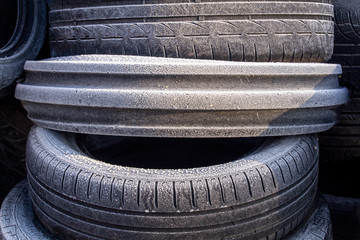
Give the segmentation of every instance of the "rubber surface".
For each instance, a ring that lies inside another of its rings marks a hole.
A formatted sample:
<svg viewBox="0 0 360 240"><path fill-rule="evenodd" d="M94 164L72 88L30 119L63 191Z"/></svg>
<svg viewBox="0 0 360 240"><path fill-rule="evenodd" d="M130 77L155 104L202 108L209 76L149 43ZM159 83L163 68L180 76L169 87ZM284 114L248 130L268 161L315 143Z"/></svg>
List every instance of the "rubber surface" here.
<svg viewBox="0 0 360 240"><path fill-rule="evenodd" d="M27 181L23 180L23 181L16 185L8 195L4 201L1 208L0 213L0 239L5 240L55 240L56 238L45 229L37 218L34 214L28 192L28 186Z"/></svg>
<svg viewBox="0 0 360 240"><path fill-rule="evenodd" d="M156 58L129 56L95 55L82 56L56 58L43 61L30 61L26 63L27 78L25 83L17 85L15 97L22 101L30 119L40 126L56 130L107 135L165 137L236 137L288 135L313 133L327 130L334 125L337 109L348 101L347 90L338 86L338 76L341 72L339 65L323 64L269 63L239 63L224 61Z"/></svg>
<svg viewBox="0 0 360 240"><path fill-rule="evenodd" d="M360 142L359 138L360 130L360 98L352 98L349 102L344 108L339 116L339 122L335 127L321 135L320 136L321 151L323 152L324 159L327 159L329 161L347 161L353 159L360 159Z"/></svg>
<svg viewBox="0 0 360 240"><path fill-rule="evenodd" d="M6 200L0 213L0 229L1 233L0 237L5 240L24 239L55 240L56 238L45 229L38 220L36 216L33 216L33 211L28 193L28 186L26 181L22 181L11 192ZM327 240L331 240L331 224L329 211L325 203L321 200L319 200L314 211L312 212L311 216L288 236L283 240L290 240L311 239L311 237L316 239Z"/></svg>
<svg viewBox="0 0 360 240"><path fill-rule="evenodd" d="M65 0L54 0L50 5L49 19L50 23L50 37L51 53L52 57L86 54L101 54L134 55L179 58L193 58L238 61L259 62L325 62L329 60L333 51L334 27L332 19L333 15L333 6L327 1L298 0L294 1L232 1L225 0L221 1L156 0L134 1L105 1L107 2L81 0L72 2Z"/></svg>
<svg viewBox="0 0 360 240"><path fill-rule="evenodd" d="M360 239L360 223L358 220L356 212L360 207L360 199L349 198L338 196L328 195L324 195L326 201L329 207L331 214L333 229L334 239L345 240L353 240Z"/></svg>
<svg viewBox="0 0 360 240"><path fill-rule="evenodd" d="M47 17L45 0L18 0L18 17L16 26L13 35L7 44L0 49L0 91L8 87L13 83L15 79L19 78L23 71L23 67L26 60L35 58L38 54L43 44L46 32Z"/></svg>
<svg viewBox="0 0 360 240"><path fill-rule="evenodd" d="M339 115L339 123L331 130L320 136L321 154L324 161L356 161L360 160L360 141L358 135L360 131L360 58L360 14L360 1L356 0L334 0L333 3L335 7L335 47L333 56L330 62L341 64L343 69L343 74L341 78L341 84L349 89L351 99L349 103ZM355 196L360 196L360 192Z"/></svg>
<svg viewBox="0 0 360 240"><path fill-rule="evenodd" d="M93 159L82 152L72 135L36 127L31 131L28 141L27 157L28 177L35 211L44 225L52 232L61 238L92 239L102 238L109 239L249 239L279 239L286 235L299 224L311 210L316 192L318 169L318 144L315 136L295 136L279 138L270 138L254 151L243 157L228 163L206 167L174 170L168 169L143 169L110 164Z"/></svg>
<svg viewBox="0 0 360 240"><path fill-rule="evenodd" d="M334 63L342 64L344 72L342 79L342 83L350 90L352 97L360 97L360 83L359 79L360 65L360 20L359 16L360 12L360 1L356 0L348 0L344 1L340 0L334 0L333 3L335 7L335 43L334 54L331 60Z"/></svg>
<svg viewBox="0 0 360 240"><path fill-rule="evenodd" d="M312 239L321 240L333 240L332 230L332 226L330 216L330 212L328 207L325 201L321 197L317 203L315 208L313 212L309 218L291 234L283 240L308 240Z"/></svg>

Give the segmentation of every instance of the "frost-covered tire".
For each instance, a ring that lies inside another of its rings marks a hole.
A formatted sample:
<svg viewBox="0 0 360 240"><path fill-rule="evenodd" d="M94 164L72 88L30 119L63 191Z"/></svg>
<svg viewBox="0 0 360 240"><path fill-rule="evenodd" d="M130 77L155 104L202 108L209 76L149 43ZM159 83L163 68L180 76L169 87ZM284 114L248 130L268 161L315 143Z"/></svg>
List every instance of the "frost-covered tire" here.
<svg viewBox="0 0 360 240"><path fill-rule="evenodd" d="M120 1L54 0L50 5L49 19L50 23L50 39L51 53L52 57L86 54L118 54L184 58L193 58L238 61L263 62L325 62L330 59L333 50L334 28L332 19L333 15L333 7L328 0L299 0L293 1L285 0L281 1L277 0L269 1L262 0L254 2L250 1L229 0L209 1L168 0Z"/></svg>
<svg viewBox="0 0 360 240"><path fill-rule="evenodd" d="M315 133L327 130L334 125L338 108L349 100L346 88L339 86L338 79L341 69L339 65L308 63L252 63L206 60L156 58L150 57L102 55L78 56L57 58L41 61L27 61L26 66L27 78L25 82L17 85L15 96L22 101L29 114L29 118L39 126L56 130L105 135L164 137L241 137L294 135Z"/></svg>
<svg viewBox="0 0 360 240"><path fill-rule="evenodd" d="M55 240L56 238L45 229L37 218L34 214L32 209L31 202L28 192L28 186L27 181L23 180L13 188L4 201L1 208L0 213L0 239L5 240Z"/></svg>
<svg viewBox="0 0 360 240"><path fill-rule="evenodd" d="M17 0L18 10L17 23L13 34L7 44L0 49L0 91L8 87L21 75L25 61L29 59L34 59L38 54L43 44L45 36L46 30L47 17L45 0Z"/></svg>
<svg viewBox="0 0 360 240"><path fill-rule="evenodd" d="M233 239L278 239L286 235L295 228L310 213L316 194L318 170L318 145L316 136L310 135L270 138L244 156L212 166L172 170L168 169L147 169L115 165L94 159L84 152L80 139L75 140L75 135L35 127L31 132L28 141L27 157L28 177L32 201L35 211L48 230L62 239L184 239L222 239L226 237ZM122 161L124 157L117 157L116 162ZM128 143L124 140L117 148ZM142 153L138 150L129 154ZM164 144L161 148L167 149L167 144ZM151 139L139 138L145 141ZM136 140L132 145L137 146ZM180 147L182 152L187 150ZM240 143L237 148L242 148Z"/></svg>
<svg viewBox="0 0 360 240"><path fill-rule="evenodd" d="M321 197L317 202L314 210L311 214L309 218L303 223L292 233L287 237L283 240L308 240L312 239L321 240L333 240L332 227L329 209L325 201Z"/></svg>

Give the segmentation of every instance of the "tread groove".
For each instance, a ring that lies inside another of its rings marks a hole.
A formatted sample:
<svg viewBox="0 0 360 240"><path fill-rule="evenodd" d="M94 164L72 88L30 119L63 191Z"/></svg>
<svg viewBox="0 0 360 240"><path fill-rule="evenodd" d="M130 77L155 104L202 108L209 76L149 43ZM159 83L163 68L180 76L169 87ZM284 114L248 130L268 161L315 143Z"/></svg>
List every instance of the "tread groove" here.
<svg viewBox="0 0 360 240"><path fill-rule="evenodd" d="M82 172L81 168L76 175L74 183L74 196L77 196L77 190L78 178L81 172Z"/></svg>
<svg viewBox="0 0 360 240"><path fill-rule="evenodd" d="M173 204L175 208L176 210L177 208L177 203L176 190L175 181L173 181Z"/></svg>
<svg viewBox="0 0 360 240"><path fill-rule="evenodd" d="M233 178L231 174L229 177L230 177L233 187L234 191L235 199L236 201L240 200L238 198L236 186Z"/></svg>
<svg viewBox="0 0 360 240"><path fill-rule="evenodd" d="M246 173L244 171L243 174L244 174L247 181L248 189L250 197L253 197L251 188L250 181Z"/></svg>

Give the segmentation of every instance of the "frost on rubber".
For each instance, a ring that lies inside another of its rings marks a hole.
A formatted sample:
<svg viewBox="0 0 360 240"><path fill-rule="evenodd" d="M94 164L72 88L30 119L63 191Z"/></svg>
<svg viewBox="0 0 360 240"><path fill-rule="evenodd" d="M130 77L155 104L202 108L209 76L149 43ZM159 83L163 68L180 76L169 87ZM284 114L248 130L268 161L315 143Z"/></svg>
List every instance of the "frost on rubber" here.
<svg viewBox="0 0 360 240"><path fill-rule="evenodd" d="M13 35L7 44L0 49L0 92L3 88L5 92L9 86L13 83L15 79L19 77L23 71L23 67L26 60L35 58L38 54L43 44L46 31L46 24L47 20L46 15L46 9L45 0L18 0L18 16L16 26Z"/></svg>
<svg viewBox="0 0 360 240"><path fill-rule="evenodd" d="M30 119L39 126L56 130L105 135L160 137L198 137L202 138L231 137L277 136L309 134L328 130L334 125L339 107L348 101L348 93L345 87L340 87L338 77L341 72L340 65L312 63L252 63L191 59L176 59L134 56L102 55L83 55L57 58L39 61L30 61L26 63L27 78L25 82L17 85L15 96L22 101Z"/></svg>
<svg viewBox="0 0 360 240"><path fill-rule="evenodd" d="M314 210L308 218L296 229L287 237L283 240L307 240L311 239L322 240L332 240L332 227L329 208L323 198L321 197L317 202Z"/></svg>
<svg viewBox="0 0 360 240"><path fill-rule="evenodd" d="M50 39L51 53L52 57L85 54L117 54L180 58L190 58L258 62L326 62L331 56L333 49L334 29L332 19L334 6L324 1L275 1L264 1L251 2L237 1L196 1L189 3L189 1L154 1L128 2L111 1L107 3L79 1L72 3L65 1L54 1L50 6Z"/></svg>
<svg viewBox="0 0 360 240"><path fill-rule="evenodd" d="M213 166L197 168L172 170L160 169L146 169L112 165L92 159L79 150L73 135L57 132L37 127L32 130L28 141L27 158L28 176L30 184L30 190L35 211L41 220L50 231L61 237L71 236L72 238L141 239L215 239L223 238L238 239L279 239L287 234L300 224L310 210L315 197L318 171L318 148L316 136L306 136L275 138L268 139L265 143L247 156L231 162Z"/></svg>
<svg viewBox="0 0 360 240"><path fill-rule="evenodd" d="M34 216L30 198L28 192L28 183L24 180L15 186L8 195L4 201L1 208L0 213L0 239L5 240L55 240L55 237L51 234L43 227L39 221L36 216Z"/></svg>

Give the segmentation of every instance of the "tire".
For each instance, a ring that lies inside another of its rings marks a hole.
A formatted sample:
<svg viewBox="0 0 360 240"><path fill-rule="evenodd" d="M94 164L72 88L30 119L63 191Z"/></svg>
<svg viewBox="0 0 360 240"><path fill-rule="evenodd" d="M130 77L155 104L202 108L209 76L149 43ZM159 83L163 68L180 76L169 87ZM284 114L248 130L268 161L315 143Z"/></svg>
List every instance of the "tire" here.
<svg viewBox="0 0 360 240"><path fill-rule="evenodd" d="M35 215L34 216L30 198L28 192L28 183L24 180L15 186L9 194L3 203L0 212L0 239L5 240L36 240L34 239L43 240L56 240L56 238L48 232L42 225Z"/></svg>
<svg viewBox="0 0 360 240"><path fill-rule="evenodd" d="M324 157L329 161L338 161L343 163L343 161L349 161L352 159L360 159L360 142L358 137L360 133L360 98L352 98L342 111L338 118L339 118L339 122L335 127L328 131L324 133L320 136L321 150Z"/></svg>
<svg viewBox="0 0 360 240"><path fill-rule="evenodd" d="M28 194L28 185L25 180L17 185L10 194L1 211L0 224L1 237L5 240L26 239L55 240L55 237L44 228L39 221L36 216L33 216L33 211L30 198ZM311 216L288 236L283 240L298 240L316 238L314 239L329 240L331 239L331 224L329 211L326 205L323 201L319 201L314 211ZM9 229L10 223L12 230L16 229L20 229L22 230L9 232L3 233Z"/></svg>
<svg viewBox="0 0 360 240"><path fill-rule="evenodd" d="M328 207L326 203L323 199L319 199L313 212L309 218L300 226L292 233L287 237L283 240L306 240L310 239L323 240L333 240L332 233L332 226L330 216L330 212Z"/></svg>
<svg viewBox="0 0 360 240"><path fill-rule="evenodd" d="M226 61L173 59L130 56L88 55L83 56L55 58L43 61L34 61L26 63L27 78L24 84L18 84L15 96L22 101L30 119L38 125L55 130L106 135L162 137L242 137L310 134L327 130L334 125L338 108L347 102L347 88L339 87L338 76L341 72L340 66L327 64L265 63L238 63Z"/></svg>
<svg viewBox="0 0 360 240"><path fill-rule="evenodd" d="M335 9L335 43L334 54L330 62L341 64L343 69L343 74L341 78L341 85L345 86L349 89L350 95L350 100L348 104L339 115L339 123L331 130L320 135L321 156L322 160L338 165L352 162L356 162L360 160L360 142L357 135L360 130L360 83L359 79L360 67L360 24L359 13L360 1L356 0L334 0L333 2ZM360 196L360 191L356 193L352 190L345 195ZM344 180L335 178L340 174L336 174L334 180L328 179L330 181L340 182ZM350 188L346 186L337 186L341 189ZM351 175L344 172L349 178ZM326 193L336 193L331 191ZM327 186L331 189L332 186Z"/></svg>
<svg viewBox="0 0 360 240"><path fill-rule="evenodd" d="M257 2L235 1L196 1L190 2L186 0L176 1L172 0L118 1L91 1L81 0L73 2L65 0L54 0L50 6L49 20L50 24L50 37L51 55L54 57L87 54L101 54L134 55L179 58L191 58L256 62L325 62L330 59L333 51L334 28L332 19L333 15L333 6L326 0L280 1L276 0L271 2L262 0Z"/></svg>
<svg viewBox="0 0 360 240"><path fill-rule="evenodd" d="M356 211L360 208L360 199L349 198L329 195L324 195L326 201L330 209L333 226L334 232L334 239L359 239L360 235L360 231L358 219Z"/></svg>
<svg viewBox="0 0 360 240"><path fill-rule="evenodd" d="M46 5L44 0L17 0L18 12L16 27L12 36L6 45L0 49L0 93L2 89L6 90L12 83L13 85L15 79L19 78L23 71L23 67L26 60L35 58L38 54L43 44L46 32L47 15L46 12ZM6 22L3 27L6 27Z"/></svg>
<svg viewBox="0 0 360 240"><path fill-rule="evenodd" d="M360 22L359 16L360 12L360 1L356 0L348 0L344 1L340 0L334 0L333 2L335 9L335 41L334 54L332 57L331 62L341 64L344 71L342 79L343 85L347 86L351 93L351 97L360 97L360 83L359 79L360 67Z"/></svg>
<svg viewBox="0 0 360 240"><path fill-rule="evenodd" d="M316 194L318 170L318 149L316 136L296 136L277 138L269 138L263 144L234 161L205 167L172 170L166 169L147 169L121 166L95 160L81 151L81 141L72 135L36 127L31 131L28 141L27 157L28 177L34 210L45 227L61 239L222 239L226 237L234 239L273 239L274 234L279 239L285 236L299 224L310 212ZM161 148L165 150L168 144L164 144ZM126 144L126 141L115 147Z"/></svg>

